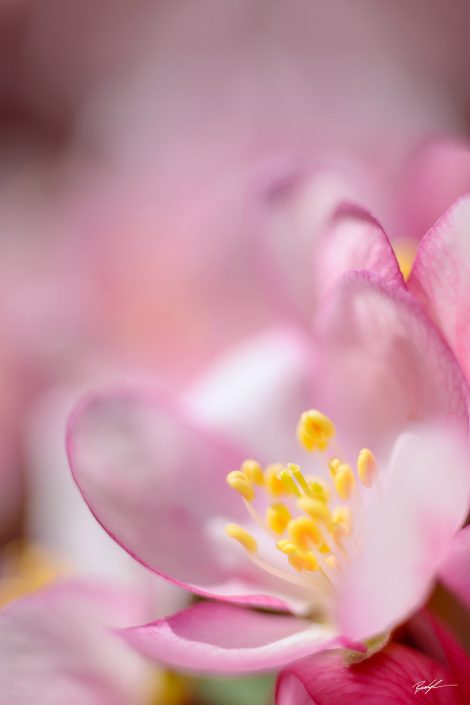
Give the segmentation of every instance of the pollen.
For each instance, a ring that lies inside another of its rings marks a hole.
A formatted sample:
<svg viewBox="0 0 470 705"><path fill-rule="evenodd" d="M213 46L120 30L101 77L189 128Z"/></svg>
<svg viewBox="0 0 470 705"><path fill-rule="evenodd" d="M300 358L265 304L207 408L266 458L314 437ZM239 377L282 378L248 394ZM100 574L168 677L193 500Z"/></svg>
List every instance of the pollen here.
<svg viewBox="0 0 470 705"><path fill-rule="evenodd" d="M324 538L322 533L316 522L309 517L304 516L300 516L291 520L287 526L287 532L291 540L299 549L306 550L310 548L312 544L318 547L322 546L324 543Z"/></svg>
<svg viewBox="0 0 470 705"><path fill-rule="evenodd" d="M284 533L291 518L291 514L287 506L281 503L271 504L266 513L266 523L269 529L275 533L280 535Z"/></svg>
<svg viewBox="0 0 470 705"><path fill-rule="evenodd" d="M271 464L266 467L264 474L264 481L266 489L271 496L275 497L279 497L286 494L286 486L280 478L280 474L284 466L281 464Z"/></svg>
<svg viewBox="0 0 470 705"><path fill-rule="evenodd" d="M247 502L251 502L254 497L254 490L252 485L250 481L245 474L241 471L233 471L228 474L226 479L229 486L240 494Z"/></svg>
<svg viewBox="0 0 470 705"><path fill-rule="evenodd" d="M246 530L242 527L236 524L229 524L225 526L225 531L228 536L234 539L240 543L249 553L257 553L257 543L254 537Z"/></svg>
<svg viewBox="0 0 470 705"><path fill-rule="evenodd" d="M334 484L337 492L341 499L346 500L350 498L355 485L355 479L351 467L345 463L341 463L335 472L334 478Z"/></svg>
<svg viewBox="0 0 470 705"><path fill-rule="evenodd" d="M329 418L319 411L313 409L303 413L301 416L297 426L297 438L299 442L304 449L310 452L317 450L323 451L327 450L330 440L335 436L336 432L335 426Z"/></svg>
<svg viewBox="0 0 470 705"><path fill-rule="evenodd" d="M259 463L254 460L250 459L243 462L239 471L243 472L251 483L256 485L263 486L264 484L264 476L263 471Z"/></svg>
<svg viewBox="0 0 470 705"><path fill-rule="evenodd" d="M359 479L365 487L371 487L375 476L377 472L377 466L375 458L372 452L369 449L365 448L360 451L357 460L357 468Z"/></svg>

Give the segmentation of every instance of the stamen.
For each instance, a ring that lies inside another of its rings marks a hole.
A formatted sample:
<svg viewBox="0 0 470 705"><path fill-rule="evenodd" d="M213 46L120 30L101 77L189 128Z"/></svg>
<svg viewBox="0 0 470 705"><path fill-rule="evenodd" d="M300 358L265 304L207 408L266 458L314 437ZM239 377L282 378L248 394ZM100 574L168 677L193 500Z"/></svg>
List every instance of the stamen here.
<svg viewBox="0 0 470 705"><path fill-rule="evenodd" d="M326 504L329 501L330 493L325 483L319 478L313 478L308 480L308 484L310 491L309 495L322 501Z"/></svg>
<svg viewBox="0 0 470 705"><path fill-rule="evenodd" d="M331 515L326 503L317 498L307 497L300 497L297 503L300 509L307 513L313 520L322 522L329 528L331 524Z"/></svg>
<svg viewBox="0 0 470 705"><path fill-rule="evenodd" d="M289 494L293 494L299 497L302 495L299 489L293 479L291 471L286 468L280 472L279 478L280 478L284 484L285 488Z"/></svg>
<svg viewBox="0 0 470 705"><path fill-rule="evenodd" d="M250 482L257 485L262 486L264 485L264 476L263 471L259 463L254 460L250 459L243 462L240 469L247 477Z"/></svg>
<svg viewBox="0 0 470 705"><path fill-rule="evenodd" d="M355 479L351 468L347 463L342 463L336 470L334 478L334 482L336 490L341 499L348 500L355 486Z"/></svg>
<svg viewBox="0 0 470 705"><path fill-rule="evenodd" d="M254 537L247 531L242 527L236 524L229 524L224 527L227 535L239 542L249 553L257 553L257 543Z"/></svg>
<svg viewBox="0 0 470 705"><path fill-rule="evenodd" d="M301 550L308 550L312 544L315 546L320 547L325 543L323 534L311 517L301 516L295 518L290 521L287 527L287 531L293 543Z"/></svg>
<svg viewBox="0 0 470 705"><path fill-rule="evenodd" d="M333 535L336 541L341 539L350 535L352 530L352 519L349 507L339 506L334 510L332 518L333 524Z"/></svg>
<svg viewBox="0 0 470 705"><path fill-rule="evenodd" d="M299 442L307 451L311 452L315 450L327 450L330 439L333 438L336 432L334 425L329 418L317 410L312 409L303 413L301 416L297 426L297 438Z"/></svg>
<svg viewBox="0 0 470 705"><path fill-rule="evenodd" d="M364 486L370 488L372 485L377 472L377 464L373 454L369 449L365 448L360 451L357 460L357 465L358 475L360 480Z"/></svg>
<svg viewBox="0 0 470 705"><path fill-rule="evenodd" d="M279 503L270 505L266 512L266 523L269 529L275 533L280 535L284 532L291 518L290 512L286 505Z"/></svg>
<svg viewBox="0 0 470 705"><path fill-rule="evenodd" d="M264 475L264 481L267 491L274 497L282 496L286 494L286 488L283 482L280 478L279 475L283 468L283 465L279 464L271 464L266 467Z"/></svg>
<svg viewBox="0 0 470 705"><path fill-rule="evenodd" d="M243 498L249 502L253 501L254 495L254 490L248 478L243 472L239 471L233 471L228 474L226 478L227 482L231 488L235 490L241 494Z"/></svg>
<svg viewBox="0 0 470 705"><path fill-rule="evenodd" d="M299 466L293 463L289 463L287 466L297 483L306 495L310 495L311 491L309 487L305 478L300 470Z"/></svg>

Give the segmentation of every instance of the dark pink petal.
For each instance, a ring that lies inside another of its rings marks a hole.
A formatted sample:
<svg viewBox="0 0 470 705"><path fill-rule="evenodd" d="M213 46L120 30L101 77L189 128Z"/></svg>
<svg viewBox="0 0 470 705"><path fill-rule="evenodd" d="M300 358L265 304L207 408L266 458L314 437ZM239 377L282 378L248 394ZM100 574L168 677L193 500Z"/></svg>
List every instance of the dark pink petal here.
<svg viewBox="0 0 470 705"><path fill-rule="evenodd" d="M287 583L271 576L248 561L242 548L226 536L224 529L226 522L246 522L247 513L239 496L226 484L226 475L251 454L235 450L220 437L199 428L171 403L146 390L121 391L86 398L76 409L69 420L67 447L72 473L91 511L110 535L135 558L155 572L202 595L223 597L273 608L286 608L285 595L300 597L301 591Z"/></svg>
<svg viewBox="0 0 470 705"><path fill-rule="evenodd" d="M317 296L321 296L328 291L341 275L351 270L364 270L375 272L386 282L402 285L403 279L392 247L382 227L368 212L357 206L343 204L336 211L316 244L315 250L313 279Z"/></svg>
<svg viewBox="0 0 470 705"><path fill-rule="evenodd" d="M73 582L51 588L11 603L0 612L0 704L5 705L30 705L35 702L51 705L135 705L144 701L151 676L147 664L134 652L125 645L110 628L124 626L143 616L137 600L126 594L106 587Z"/></svg>
<svg viewBox="0 0 470 705"><path fill-rule="evenodd" d="M438 327L440 328L470 380L470 201L470 197L464 197L455 203L441 218L427 234L420 243L409 282L409 287L421 300Z"/></svg>
<svg viewBox="0 0 470 705"><path fill-rule="evenodd" d="M337 427L339 442L356 451L365 446L377 451L391 443L400 431L412 422L439 419L455 419L463 424L467 424L467 387L458 365L448 347L416 301L404 288L387 284L371 273L358 272L345 275L325 303L319 318L317 329L318 349L318 405L333 418Z"/></svg>
<svg viewBox="0 0 470 705"><path fill-rule="evenodd" d="M147 657L180 668L211 672L247 672L273 669L318 651L340 645L341 641L331 628L293 617L262 613L234 606L205 602L196 605L173 616L147 625L123 630L122 634L128 642Z"/></svg>
<svg viewBox="0 0 470 705"><path fill-rule="evenodd" d="M456 535L451 545L444 561L439 570L439 577L446 586L457 595L462 602L470 608L470 526L467 526Z"/></svg>
<svg viewBox="0 0 470 705"><path fill-rule="evenodd" d="M441 425L421 428L400 437L395 447L389 467L383 468L380 479L382 488L360 524L360 547L344 567L338 589L337 619L340 632L355 640L360 640L391 630L424 603L435 579L440 563L451 545L455 532L464 520L468 510L470 494L469 456L463 440L446 433L446 428Z"/></svg>
<svg viewBox="0 0 470 705"><path fill-rule="evenodd" d="M462 705L458 686L452 679L452 675L444 665L422 654L416 650L393 642L386 649L359 663L349 666L345 665L344 652L332 651L302 661L286 669L281 675L278 681L275 705L370 705L416 705L421 702L430 705ZM430 684L433 682L449 686L415 693L417 683Z"/></svg>

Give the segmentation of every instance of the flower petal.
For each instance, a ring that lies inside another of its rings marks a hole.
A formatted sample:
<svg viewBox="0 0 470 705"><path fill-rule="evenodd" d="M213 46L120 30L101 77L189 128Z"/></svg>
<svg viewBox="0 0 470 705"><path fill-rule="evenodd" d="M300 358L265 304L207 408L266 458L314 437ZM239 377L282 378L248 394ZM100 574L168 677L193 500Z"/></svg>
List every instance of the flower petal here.
<svg viewBox="0 0 470 705"><path fill-rule="evenodd" d="M295 428L301 413L311 405L313 394L312 390L313 372L311 343L301 331L281 326L255 337L223 357L188 391L187 400L190 409L198 419L250 448L259 462L291 462L298 451L298 444L295 438Z"/></svg>
<svg viewBox="0 0 470 705"><path fill-rule="evenodd" d="M318 297L326 293L341 275L351 270L366 270L379 274L384 281L403 285L403 279L392 247L382 227L368 212L357 206L343 203L336 211L316 244L314 262L314 281Z"/></svg>
<svg viewBox="0 0 470 705"><path fill-rule="evenodd" d="M414 649L393 642L382 651L359 663L349 666L345 664L344 654L338 651L333 651L321 654L312 659L305 659L283 671L279 678L276 693L276 705L355 705L359 702L363 705L391 704L410 705L424 701L433 705L460 705L461 701L458 686L445 666ZM441 680L447 687L415 692L417 683L425 685Z"/></svg>
<svg viewBox="0 0 470 705"><path fill-rule="evenodd" d="M468 472L468 454L462 440L441 427L429 426L401 436L396 445L390 465L381 477L382 491L378 490L375 503L364 510L364 523L360 528L360 551L345 567L338 590L338 623L341 632L352 639L364 639L390 630L405 619L424 602L436 576L439 565L449 549L455 532L464 519L468 510L470 494L470 476Z"/></svg>
<svg viewBox="0 0 470 705"><path fill-rule="evenodd" d="M441 330L464 370L470 380L470 250L469 242L470 222L470 197L464 197L457 201L442 217L426 235L420 243L409 282L410 289L416 293Z"/></svg>
<svg viewBox="0 0 470 705"><path fill-rule="evenodd" d="M171 617L143 626L129 628L121 632L129 644L151 659L177 667L202 671L231 673L270 670L326 648L332 648L342 643L337 634L327 627L293 617L262 613L234 606L206 602L198 604Z"/></svg>
<svg viewBox="0 0 470 705"><path fill-rule="evenodd" d="M108 629L143 618L138 604L129 596L106 587L75 582L61 584L12 603L0 611L0 638L1 702L13 705L28 705L39 700L50 705L79 705L86 702L95 705L133 705L143 701L150 676L147 664Z"/></svg>
<svg viewBox="0 0 470 705"><path fill-rule="evenodd" d="M434 418L455 419L467 424L467 386L456 361L445 343L412 296L401 287L387 284L371 273L354 272L344 276L325 303L317 324L318 377L317 381L318 405L335 420L341 445L345 444L355 452L368 445L374 451L391 444L401 430L412 421L429 420Z"/></svg>
<svg viewBox="0 0 470 705"><path fill-rule="evenodd" d="M73 475L91 511L112 537L135 558L153 571L201 595L219 597L273 608L286 609L288 596L297 602L303 594L302 590L268 574L247 560L244 550L225 535L224 526L227 522L245 522L247 515L239 496L228 487L225 474L239 466L250 455L233 449L222 437L199 428L170 402L147 390L123 390L84 399L69 419L67 449Z"/></svg>
<svg viewBox="0 0 470 705"><path fill-rule="evenodd" d="M470 608L470 526L467 526L458 533L454 538L442 564L439 569L439 576L445 585L458 596L460 600Z"/></svg>

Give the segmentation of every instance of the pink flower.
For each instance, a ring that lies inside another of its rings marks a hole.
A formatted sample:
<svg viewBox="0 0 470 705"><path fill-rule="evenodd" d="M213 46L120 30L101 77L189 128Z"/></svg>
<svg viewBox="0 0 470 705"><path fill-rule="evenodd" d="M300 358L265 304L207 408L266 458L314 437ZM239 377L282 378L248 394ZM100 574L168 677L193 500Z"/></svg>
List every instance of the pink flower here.
<svg viewBox="0 0 470 705"><path fill-rule="evenodd" d="M146 391L120 391L84 399L70 419L67 447L74 477L95 517L124 548L148 568L199 595L222 602L203 602L167 619L124 631L126 640L149 657L177 666L210 671L237 672L276 668L338 645L369 654L387 641L388 633L423 605L440 570L454 554L454 536L468 513L470 477L460 433L468 431L468 385L447 343L404 282L391 246L379 224L358 208L340 208L316 256L316 315L312 335L303 329L266 335L195 387L178 403ZM254 612L249 607L267 607L276 613ZM329 416L313 411L300 415L314 404ZM306 450L319 450L317 463ZM262 465L242 462L253 457ZM339 445L331 447L336 430ZM277 470L267 464L281 462Z"/></svg>
<svg viewBox="0 0 470 705"><path fill-rule="evenodd" d="M52 705L84 705L137 705L146 703L152 688L152 668L121 640L111 629L131 623L142 616L142 605L135 595L97 584L69 580L11 603L0 611L0 668L1 678L0 705L29 705L35 701Z"/></svg>
<svg viewBox="0 0 470 705"><path fill-rule="evenodd" d="M357 663L350 663L344 653L331 651L320 655L315 658L298 662L284 671L278 680L275 705L354 705L359 702L365 705L375 705L379 703L400 703L412 705L419 701L439 705L464 705L470 698L470 657L447 630L434 618L423 612L408 626L403 643L393 642L367 660Z"/></svg>

